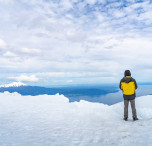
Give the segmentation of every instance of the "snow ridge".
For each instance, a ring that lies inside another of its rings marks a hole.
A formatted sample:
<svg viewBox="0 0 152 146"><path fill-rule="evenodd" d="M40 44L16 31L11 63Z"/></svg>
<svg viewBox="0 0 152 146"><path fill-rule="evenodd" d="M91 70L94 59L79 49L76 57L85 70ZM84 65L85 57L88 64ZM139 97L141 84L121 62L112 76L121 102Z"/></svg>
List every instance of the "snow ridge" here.
<svg viewBox="0 0 152 146"><path fill-rule="evenodd" d="M152 131L152 95L144 96L136 99L136 105L137 113L139 121L134 122L132 118L130 106L129 107L129 117L127 122L123 120L123 110L124 106L123 102L115 104L110 106L99 103L92 103L87 101L81 100L78 102L69 102L68 98L63 95L56 94L56 95L23 96L17 93L12 93L6 92L4 93L0 93L0 146L8 145L7 146L13 145L18 146L43 146L47 145L64 146L75 146L79 145L84 146L145 146L151 146L152 139L151 135Z"/></svg>
<svg viewBox="0 0 152 146"><path fill-rule="evenodd" d="M0 85L0 87L14 87L27 86L27 85L21 82L11 82L13 83L2 85Z"/></svg>

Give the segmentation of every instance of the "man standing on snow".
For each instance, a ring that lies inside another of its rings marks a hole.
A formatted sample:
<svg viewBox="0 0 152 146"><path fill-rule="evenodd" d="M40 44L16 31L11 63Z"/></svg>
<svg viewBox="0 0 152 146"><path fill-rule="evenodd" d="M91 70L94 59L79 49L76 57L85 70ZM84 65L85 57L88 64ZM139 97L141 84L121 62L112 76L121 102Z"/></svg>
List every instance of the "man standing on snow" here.
<svg viewBox="0 0 152 146"><path fill-rule="evenodd" d="M121 79L119 87L123 92L124 104L124 120L127 121L128 117L128 105L130 100L132 110L132 114L134 122L136 120L138 120L136 113L135 102L135 98L136 96L135 91L137 88L137 84L135 79L131 77L131 73L130 70L126 70L124 73L124 77Z"/></svg>

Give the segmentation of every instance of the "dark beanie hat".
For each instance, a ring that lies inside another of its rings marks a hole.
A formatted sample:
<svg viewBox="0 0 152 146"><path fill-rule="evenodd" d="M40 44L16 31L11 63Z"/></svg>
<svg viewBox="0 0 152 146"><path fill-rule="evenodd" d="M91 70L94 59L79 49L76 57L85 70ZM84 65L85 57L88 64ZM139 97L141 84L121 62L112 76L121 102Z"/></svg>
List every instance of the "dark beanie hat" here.
<svg viewBox="0 0 152 146"><path fill-rule="evenodd" d="M131 74L130 70L125 70L124 75L125 76L131 76Z"/></svg>

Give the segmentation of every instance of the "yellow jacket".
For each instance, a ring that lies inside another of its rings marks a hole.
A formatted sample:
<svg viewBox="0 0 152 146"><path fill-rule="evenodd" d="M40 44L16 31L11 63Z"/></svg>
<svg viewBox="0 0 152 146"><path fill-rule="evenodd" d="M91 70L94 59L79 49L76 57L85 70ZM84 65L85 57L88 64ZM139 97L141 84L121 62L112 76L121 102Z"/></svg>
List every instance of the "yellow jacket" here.
<svg viewBox="0 0 152 146"><path fill-rule="evenodd" d="M135 91L137 88L137 84L135 79L130 76L125 76L127 77L122 78L120 82L119 88L122 90L124 95L135 95Z"/></svg>

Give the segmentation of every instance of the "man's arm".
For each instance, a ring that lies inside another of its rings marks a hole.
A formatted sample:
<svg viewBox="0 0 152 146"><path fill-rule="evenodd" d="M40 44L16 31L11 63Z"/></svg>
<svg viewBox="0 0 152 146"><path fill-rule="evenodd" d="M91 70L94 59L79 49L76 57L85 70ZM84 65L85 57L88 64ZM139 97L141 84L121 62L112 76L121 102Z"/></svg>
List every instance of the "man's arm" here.
<svg viewBox="0 0 152 146"><path fill-rule="evenodd" d="M121 81L123 80L120 80L119 88L122 90L121 87Z"/></svg>
<svg viewBox="0 0 152 146"><path fill-rule="evenodd" d="M135 88L136 90L138 87L135 79L134 78Z"/></svg>

